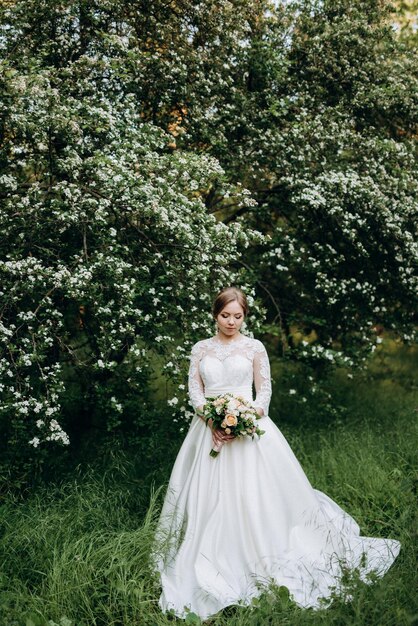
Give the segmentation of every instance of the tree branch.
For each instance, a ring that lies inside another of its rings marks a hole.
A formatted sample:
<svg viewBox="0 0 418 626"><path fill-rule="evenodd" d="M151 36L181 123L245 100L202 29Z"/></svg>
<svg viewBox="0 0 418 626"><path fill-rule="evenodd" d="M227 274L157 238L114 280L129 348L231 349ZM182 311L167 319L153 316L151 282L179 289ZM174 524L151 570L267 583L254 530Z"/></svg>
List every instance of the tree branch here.
<svg viewBox="0 0 418 626"><path fill-rule="evenodd" d="M277 319L279 320L279 326L281 335L280 337L282 345L282 354L286 353L287 347L285 337L285 333L283 327L283 320L280 307L273 295L266 285L260 280L256 280L256 284L258 284L263 291L265 291L269 297L277 313L273 320L273 324L275 324ZM252 268L242 260L237 261L248 270L252 272Z"/></svg>

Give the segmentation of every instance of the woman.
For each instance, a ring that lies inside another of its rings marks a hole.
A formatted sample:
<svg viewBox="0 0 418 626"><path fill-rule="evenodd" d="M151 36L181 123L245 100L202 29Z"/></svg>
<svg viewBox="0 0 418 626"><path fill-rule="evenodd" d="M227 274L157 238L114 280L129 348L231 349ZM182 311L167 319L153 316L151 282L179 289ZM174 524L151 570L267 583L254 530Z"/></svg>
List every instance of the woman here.
<svg viewBox="0 0 418 626"><path fill-rule="evenodd" d="M336 590L341 589L340 578L344 570L358 569L364 581L371 570L382 576L399 554L400 544L397 540L361 537L357 523L326 495L312 487L284 437L268 415L271 392L270 367L267 353L262 342L239 333L248 311L247 299L240 289L229 287L221 291L214 300L213 315L217 324L217 335L197 342L192 349L189 373L189 395L196 412L174 465L158 526L160 545L165 541L157 566L161 578L162 592L159 602L164 611L171 609L181 618L191 611L205 619L231 604L249 604L270 582L287 587L296 603L303 607L317 607ZM253 404L261 418L256 422L265 433L259 438L244 437L234 440L222 430L206 427L202 413L206 398L232 392L252 401L252 383L256 392ZM225 444L216 459L209 455L210 448Z"/></svg>

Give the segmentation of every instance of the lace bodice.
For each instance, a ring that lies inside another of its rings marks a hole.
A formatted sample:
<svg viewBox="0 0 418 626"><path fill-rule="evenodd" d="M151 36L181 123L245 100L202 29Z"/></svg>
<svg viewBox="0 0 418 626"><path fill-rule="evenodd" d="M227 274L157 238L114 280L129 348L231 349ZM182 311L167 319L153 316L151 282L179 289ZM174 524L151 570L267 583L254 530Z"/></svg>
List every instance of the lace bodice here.
<svg viewBox="0 0 418 626"><path fill-rule="evenodd" d="M226 343L221 342L216 336L211 338L199 341L192 347L188 381L188 388L190 400L195 409L206 402L206 397L212 397L228 392L236 393L253 402L254 407L263 409L263 415L267 415L271 396L271 386L270 365L266 349L260 341L240 334L239 338ZM255 388L256 396L253 401L253 382Z"/></svg>

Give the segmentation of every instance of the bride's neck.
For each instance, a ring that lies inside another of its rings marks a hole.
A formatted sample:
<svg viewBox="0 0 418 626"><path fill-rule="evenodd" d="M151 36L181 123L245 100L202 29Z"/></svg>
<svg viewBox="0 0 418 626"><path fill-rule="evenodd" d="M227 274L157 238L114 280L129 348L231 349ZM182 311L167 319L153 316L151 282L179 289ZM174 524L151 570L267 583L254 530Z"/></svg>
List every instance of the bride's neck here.
<svg viewBox="0 0 418 626"><path fill-rule="evenodd" d="M239 339L242 336L240 332L235 336L230 338L225 336L218 332L215 336L220 343L228 344L233 343Z"/></svg>

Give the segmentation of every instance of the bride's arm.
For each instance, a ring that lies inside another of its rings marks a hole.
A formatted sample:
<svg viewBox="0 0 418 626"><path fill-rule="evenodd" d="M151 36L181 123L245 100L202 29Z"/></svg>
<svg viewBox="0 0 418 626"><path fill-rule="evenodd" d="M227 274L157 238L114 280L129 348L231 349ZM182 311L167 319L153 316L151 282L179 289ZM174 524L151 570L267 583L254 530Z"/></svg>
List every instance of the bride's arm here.
<svg viewBox="0 0 418 626"><path fill-rule="evenodd" d="M203 411L203 407L206 401L204 394L204 387L199 370L199 363L202 357L202 349L198 342L192 347L188 377L188 391L190 400L193 407L198 414Z"/></svg>
<svg viewBox="0 0 418 626"><path fill-rule="evenodd" d="M190 400L198 416L206 423L206 419L203 415L203 409L206 402L206 399L204 395L204 385L199 370L199 363L203 355L203 350L198 343L193 346L191 353L188 380L188 390ZM222 440L228 441L233 439L233 435L228 435L219 429L212 429L212 421L210 418L207 423L212 430L212 435L214 443L217 443Z"/></svg>
<svg viewBox="0 0 418 626"><path fill-rule="evenodd" d="M255 340L257 347L253 362L254 382L256 394L254 405L258 413L262 416L268 415L270 401L272 392L271 383L271 376L269 358L266 350L263 344L259 340Z"/></svg>

